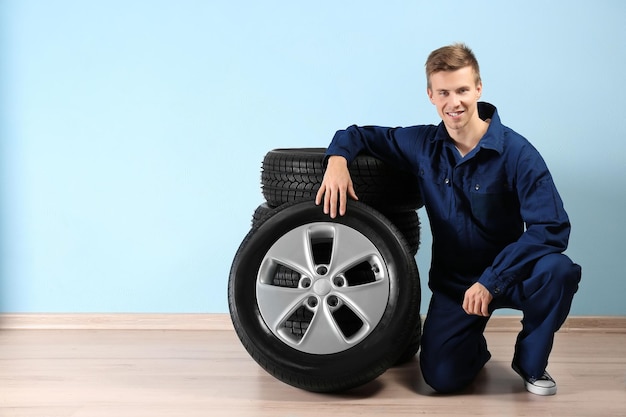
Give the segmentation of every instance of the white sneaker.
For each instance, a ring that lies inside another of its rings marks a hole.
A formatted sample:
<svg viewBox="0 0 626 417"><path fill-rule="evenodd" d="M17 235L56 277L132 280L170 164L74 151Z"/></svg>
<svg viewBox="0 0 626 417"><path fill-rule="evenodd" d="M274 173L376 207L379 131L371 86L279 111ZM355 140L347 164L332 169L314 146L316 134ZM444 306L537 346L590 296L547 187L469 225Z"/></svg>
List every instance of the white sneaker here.
<svg viewBox="0 0 626 417"><path fill-rule="evenodd" d="M529 377L525 376L517 364L513 362L512 365L513 370L517 373L523 378L526 390L534 394L544 396L552 395L556 394L557 390L556 382L554 380L548 373L546 370L540 378Z"/></svg>

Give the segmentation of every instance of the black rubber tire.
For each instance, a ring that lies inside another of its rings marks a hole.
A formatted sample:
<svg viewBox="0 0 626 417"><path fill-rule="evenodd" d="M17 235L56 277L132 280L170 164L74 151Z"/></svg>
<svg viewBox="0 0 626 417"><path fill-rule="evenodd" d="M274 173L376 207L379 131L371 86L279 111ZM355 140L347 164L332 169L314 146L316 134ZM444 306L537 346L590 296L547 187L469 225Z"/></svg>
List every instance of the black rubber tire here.
<svg viewBox="0 0 626 417"><path fill-rule="evenodd" d="M383 212L382 214L390 220L403 234L407 242L410 254L415 255L419 249L421 228L420 221L417 212L413 210L408 211L390 212ZM253 228L257 226L268 218L270 214L276 207L272 207L266 202L258 206L253 213L251 224Z"/></svg>
<svg viewBox="0 0 626 417"><path fill-rule="evenodd" d="M324 162L326 148L288 148L269 151L265 156L262 165L261 179L263 196L270 205L276 207L287 202L306 199L313 199L322 182L325 169ZM354 187L360 201L369 205L382 212L409 210L414 210L423 206L417 178L413 174L397 170L373 157L365 155L359 155L351 164L349 168Z"/></svg>
<svg viewBox="0 0 626 417"><path fill-rule="evenodd" d="M382 212L402 233L407 242L411 254L415 255L419 249L421 233L421 225L418 213L414 210L407 210L409 211L389 212Z"/></svg>
<svg viewBox="0 0 626 417"><path fill-rule="evenodd" d="M410 341L408 345L395 363L395 367L406 363L413 359L419 350L421 341L422 329L421 316L413 331Z"/></svg>
<svg viewBox="0 0 626 417"><path fill-rule="evenodd" d="M318 392L335 392L357 387L374 379L396 363L411 341L413 331L418 325L421 294L417 266L400 231L383 215L363 203L350 201L347 214L331 220L314 201L291 202L269 213L268 217L249 232L236 253L229 276L228 297L230 314L235 330L243 345L255 361L269 373L283 382L306 390ZM257 296L257 280L266 254L281 237L293 230L304 226L341 227L358 232L374 245L382 259L388 284L388 296L379 320L359 341L343 350L327 354L308 353L291 346L276 336L264 320Z"/></svg>
<svg viewBox="0 0 626 417"><path fill-rule="evenodd" d="M272 207L266 202L259 205L255 210L252 217L251 226L253 228L257 227L270 216L267 216L277 207Z"/></svg>

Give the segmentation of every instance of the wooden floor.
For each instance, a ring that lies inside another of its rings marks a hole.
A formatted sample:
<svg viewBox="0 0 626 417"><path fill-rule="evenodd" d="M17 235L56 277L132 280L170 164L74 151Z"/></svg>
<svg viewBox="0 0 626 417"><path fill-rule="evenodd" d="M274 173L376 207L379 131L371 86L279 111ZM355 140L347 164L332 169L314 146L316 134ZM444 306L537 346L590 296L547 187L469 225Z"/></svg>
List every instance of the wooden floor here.
<svg viewBox="0 0 626 417"><path fill-rule="evenodd" d="M552 397L539 397L526 392L519 377L509 368L515 332L486 332L493 357L475 383L463 393L451 396L436 395L422 380L417 361L390 370L370 384L343 394L326 395L307 392L285 385L264 372L244 351L233 331L117 330L1 330L0 335L0 417L96 417L227 416L231 417L380 416L626 416L626 333L564 332L557 335L549 370L558 382L558 394Z"/></svg>

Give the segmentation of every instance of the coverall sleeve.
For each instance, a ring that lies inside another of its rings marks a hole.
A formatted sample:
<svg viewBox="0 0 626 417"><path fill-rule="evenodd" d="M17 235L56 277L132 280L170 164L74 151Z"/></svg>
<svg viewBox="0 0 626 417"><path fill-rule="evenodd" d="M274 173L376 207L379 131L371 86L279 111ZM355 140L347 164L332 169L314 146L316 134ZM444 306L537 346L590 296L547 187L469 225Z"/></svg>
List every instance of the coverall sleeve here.
<svg viewBox="0 0 626 417"><path fill-rule="evenodd" d="M419 126L403 128L398 128L374 126L360 126L352 125L346 129L337 131L326 152L326 159L333 154L345 157L350 164L361 152L365 153L406 171L410 171L414 168L409 160L408 156L414 153L420 130Z"/></svg>
<svg viewBox="0 0 626 417"><path fill-rule="evenodd" d="M516 166L516 185L517 193L520 204L520 213L525 224L525 230L517 241L506 246L496 257L491 266L486 269L478 280L496 297L512 285L523 280L528 277L536 261L543 256L553 253L562 253L567 247L571 228L569 219L548 168L536 149L530 146L523 150Z"/></svg>

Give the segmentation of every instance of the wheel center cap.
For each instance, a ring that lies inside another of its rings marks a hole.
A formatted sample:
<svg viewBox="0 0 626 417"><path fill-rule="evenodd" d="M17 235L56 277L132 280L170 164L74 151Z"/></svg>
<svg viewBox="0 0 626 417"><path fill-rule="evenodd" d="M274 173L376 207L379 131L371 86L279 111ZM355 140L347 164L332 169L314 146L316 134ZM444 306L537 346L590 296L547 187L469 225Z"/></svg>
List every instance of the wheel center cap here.
<svg viewBox="0 0 626 417"><path fill-rule="evenodd" d="M331 289L331 285L329 281L325 279L320 279L315 282L313 286L313 289L316 294L320 296L324 296L328 294L329 293Z"/></svg>

